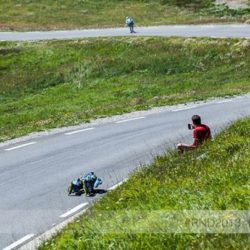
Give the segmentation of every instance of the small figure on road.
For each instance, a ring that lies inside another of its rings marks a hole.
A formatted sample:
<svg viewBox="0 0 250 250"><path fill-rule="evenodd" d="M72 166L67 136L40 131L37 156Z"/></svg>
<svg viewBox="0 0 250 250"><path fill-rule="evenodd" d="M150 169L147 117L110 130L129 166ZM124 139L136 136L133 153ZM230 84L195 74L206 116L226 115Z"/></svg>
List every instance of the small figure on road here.
<svg viewBox="0 0 250 250"><path fill-rule="evenodd" d="M89 172L89 173L83 176L82 179L84 183L86 196L93 196L95 194L94 189L98 187L98 186L102 184L102 182L100 178L96 178L98 177L93 173L95 172Z"/></svg>
<svg viewBox="0 0 250 250"><path fill-rule="evenodd" d="M126 17L126 21L125 21L127 26L129 27L130 31L130 33L135 33L134 28L134 21L132 17Z"/></svg>
<svg viewBox="0 0 250 250"><path fill-rule="evenodd" d="M77 195L82 195L80 194L84 193L83 181L79 178L75 179L70 183L70 184L68 188L68 195L74 194Z"/></svg>
<svg viewBox="0 0 250 250"><path fill-rule="evenodd" d="M73 180L70 184L68 188L68 195L74 194L76 195L80 195L84 193L87 195L85 196L94 196L96 190L95 190L98 186L102 184L102 180L95 175L94 172L89 172L88 174L84 175L81 177Z"/></svg>
<svg viewBox="0 0 250 250"><path fill-rule="evenodd" d="M201 117L198 115L193 115L192 118L192 124L188 124L188 129L193 129L193 143L190 145L179 143L177 146L177 150L181 153L192 150L196 149L198 147L206 141L212 139L210 128L206 125L201 123Z"/></svg>

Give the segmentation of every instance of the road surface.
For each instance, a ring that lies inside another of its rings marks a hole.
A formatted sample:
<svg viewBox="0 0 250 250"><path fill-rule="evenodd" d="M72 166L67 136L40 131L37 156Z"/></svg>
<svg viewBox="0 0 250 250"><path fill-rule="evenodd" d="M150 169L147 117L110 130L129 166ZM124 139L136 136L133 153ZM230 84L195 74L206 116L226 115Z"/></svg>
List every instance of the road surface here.
<svg viewBox="0 0 250 250"><path fill-rule="evenodd" d="M218 25L208 24L210 25L175 25L163 26L141 27L135 27L136 34L130 34L128 28L120 28L98 29L76 30L55 31L37 32L0 32L0 41L18 41L41 40L64 39L71 39L93 37L107 37L132 36L164 36L168 37L170 36L193 37L204 37L227 38L250 38L250 25L244 24L240 24Z"/></svg>

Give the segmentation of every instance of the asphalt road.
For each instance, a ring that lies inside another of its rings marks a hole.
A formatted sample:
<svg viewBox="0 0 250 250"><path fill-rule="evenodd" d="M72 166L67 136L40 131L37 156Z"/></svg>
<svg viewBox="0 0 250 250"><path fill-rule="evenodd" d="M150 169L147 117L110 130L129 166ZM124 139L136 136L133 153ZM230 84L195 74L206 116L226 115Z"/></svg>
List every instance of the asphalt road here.
<svg viewBox="0 0 250 250"><path fill-rule="evenodd" d="M217 131L225 126L230 122L243 116L250 115L250 94L232 99L221 99L204 103L179 106L161 110L162 111L140 113L132 118L120 117L118 121L112 120L97 125L89 124L89 129L80 129L53 134L35 137L27 141L6 145L0 147L0 248L4 248L26 236L31 238L33 234L38 235L64 220L67 216L61 218L67 211L85 202L92 203L95 198L67 196L66 190L70 180L91 170L104 180L102 188L107 189L124 180L132 170L139 166L140 162L150 162L154 154L163 152L168 147L172 147L176 143L182 141L191 142L192 132L187 129L187 124L193 114L201 114L204 122L210 125L213 132Z"/></svg>
<svg viewBox="0 0 250 250"><path fill-rule="evenodd" d="M65 39L70 39L92 37L111 37L128 36L126 35L135 36L170 36L193 37L209 37L224 38L228 37L233 38L250 38L250 25L244 24L240 24L218 25L208 24L210 25L175 25L163 26L141 27L135 27L136 34L130 34L128 28L118 28L100 29L96 29L61 31L31 32L0 32L0 41L17 41L40 40Z"/></svg>

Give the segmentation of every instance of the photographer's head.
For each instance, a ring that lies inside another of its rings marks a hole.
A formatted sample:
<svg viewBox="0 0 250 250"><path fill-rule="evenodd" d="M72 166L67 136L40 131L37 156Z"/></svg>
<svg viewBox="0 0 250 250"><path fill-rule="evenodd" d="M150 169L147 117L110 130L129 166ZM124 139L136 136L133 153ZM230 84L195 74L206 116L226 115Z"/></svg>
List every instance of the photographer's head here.
<svg viewBox="0 0 250 250"><path fill-rule="evenodd" d="M196 126L201 125L201 117L198 115L193 115L192 118L193 125Z"/></svg>

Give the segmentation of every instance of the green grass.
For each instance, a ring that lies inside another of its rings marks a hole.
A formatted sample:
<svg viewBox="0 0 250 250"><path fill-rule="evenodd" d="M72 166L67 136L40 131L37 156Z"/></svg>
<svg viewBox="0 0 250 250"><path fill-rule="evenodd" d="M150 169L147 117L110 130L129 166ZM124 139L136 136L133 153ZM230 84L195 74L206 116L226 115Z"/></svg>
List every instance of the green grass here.
<svg viewBox="0 0 250 250"><path fill-rule="evenodd" d="M144 0L138 1L132 0L128 1L116 0L63 0L0 0L0 30L39 30L62 29L68 29L98 27L111 27L124 26L125 16L133 16L137 26L168 24L190 23L241 22L247 19L250 15L249 11L236 15L227 11L220 11L220 16L217 12L205 10L210 8L213 1L209 0Z"/></svg>
<svg viewBox="0 0 250 250"><path fill-rule="evenodd" d="M42 245L39 250L52 249L141 249L249 249L249 234L185 234L165 233L170 226L166 216L167 212L182 212L187 209L194 212L205 211L248 210L250 205L250 188L249 183L250 167L250 117L235 123L218 135L214 141L210 142L193 152L181 156L176 152L171 152L156 158L152 164L139 170L130 177L128 181L114 191L108 194L97 203L85 214L69 225L55 237ZM205 152L207 157L197 161L197 157Z"/></svg>
<svg viewBox="0 0 250 250"><path fill-rule="evenodd" d="M113 38L111 39L90 39L86 40L21 43L0 43L0 137L1 141L27 134L31 132L87 122L92 119L151 108L151 107L205 99L210 97L240 94L250 91L250 45L247 40L211 39L155 38Z"/></svg>

